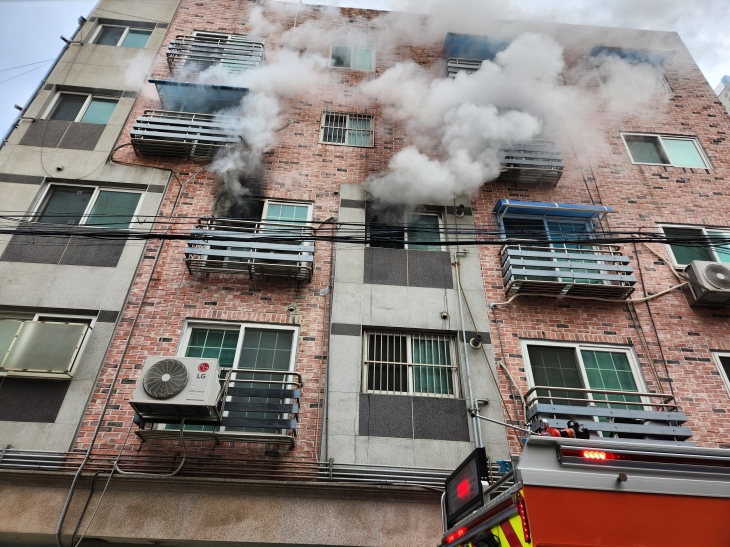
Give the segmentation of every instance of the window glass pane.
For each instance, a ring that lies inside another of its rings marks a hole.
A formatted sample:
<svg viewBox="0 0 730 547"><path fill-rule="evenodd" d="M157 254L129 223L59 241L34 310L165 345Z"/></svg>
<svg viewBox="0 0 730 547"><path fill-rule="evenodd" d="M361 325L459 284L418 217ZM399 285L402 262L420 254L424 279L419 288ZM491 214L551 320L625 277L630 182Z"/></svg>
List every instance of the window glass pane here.
<svg viewBox="0 0 730 547"><path fill-rule="evenodd" d="M145 48L151 34L151 31L140 30L136 29L130 29L122 44L121 43L122 47L141 48Z"/></svg>
<svg viewBox="0 0 730 547"><path fill-rule="evenodd" d="M19 320L0 320L0 366L6 355L7 352L23 322Z"/></svg>
<svg viewBox="0 0 730 547"><path fill-rule="evenodd" d="M234 359L238 338L239 330L232 330L193 328L191 334L185 356L188 357L200 357L217 358L221 367L232 367Z"/></svg>
<svg viewBox="0 0 730 547"><path fill-rule="evenodd" d="M271 370L289 370L293 337L293 331L279 331L268 329L261 329L247 328L245 332L241 358L238 364L238 368Z"/></svg>
<svg viewBox="0 0 730 547"><path fill-rule="evenodd" d="M30 321L23 323L15 343L8 353L3 365L3 370L45 372L64 372L70 369L79 346L88 327L86 324L43 323Z"/></svg>
<svg viewBox="0 0 730 547"><path fill-rule="evenodd" d="M575 352L572 348L566 348L546 346L534 346L530 345L528 351L535 386L584 388L576 359ZM574 398L581 399L585 397L579 392L569 392L552 389L547 390L538 390L537 394L542 400L561 405L575 405L580 403L573 401L565 401L552 398Z"/></svg>
<svg viewBox="0 0 730 547"><path fill-rule="evenodd" d="M379 204L376 205L372 202L368 202L366 206L366 222L370 247L403 249L405 246L405 227L402 221L405 213L402 207L391 205L386 206Z"/></svg>
<svg viewBox="0 0 730 547"><path fill-rule="evenodd" d="M665 227L662 229L670 242L670 246L676 262L680 265L686 265L695 260L708 261L713 261L714 258L708 246L708 242L704 239L702 230L689 228L679 228ZM686 245L671 243L674 240L691 243Z"/></svg>
<svg viewBox="0 0 730 547"><path fill-rule="evenodd" d="M347 116L340 114L327 114L325 117L322 141L326 143L343 144L345 143Z"/></svg>
<svg viewBox="0 0 730 547"><path fill-rule="evenodd" d="M125 30L125 27L107 26L103 26L98 38L95 43L102 45L107 45L116 46L121 38Z"/></svg>
<svg viewBox="0 0 730 547"><path fill-rule="evenodd" d="M632 136L625 136L625 140L630 152L632 159L635 163L669 164L668 159L664 157L657 137Z"/></svg>
<svg viewBox="0 0 730 547"><path fill-rule="evenodd" d="M47 223L77 225L82 217L87 207L94 192L94 188L67 187L61 186L53 186L49 192L43 212L38 219L38 222Z"/></svg>
<svg viewBox="0 0 730 547"><path fill-rule="evenodd" d="M409 245L409 249L420 250L426 250L441 251L441 246L437 244L425 245L416 243L421 242L436 242L440 240L439 220L437 215L413 214L410 219L407 230L407 240Z"/></svg>
<svg viewBox="0 0 730 547"><path fill-rule="evenodd" d="M371 71L373 70L373 55L371 49L359 49L355 48L353 55L352 68L360 70Z"/></svg>
<svg viewBox="0 0 730 547"><path fill-rule="evenodd" d="M331 66L339 68L351 68L351 62L352 48L349 46L343 46L333 45L332 50Z"/></svg>
<svg viewBox="0 0 730 547"><path fill-rule="evenodd" d="M581 352L590 388L604 390L637 392L638 390L626 353L620 352L595 351L582 350ZM640 403L641 399L636 396L626 396L610 394L599 394L595 393L591 395L594 400L619 401ZM635 405L617 405L611 404L611 408L640 409Z"/></svg>
<svg viewBox="0 0 730 547"><path fill-rule="evenodd" d="M400 393L408 393L407 340L407 335L380 333L370 333L367 340L368 346L366 364L367 369L368 391Z"/></svg>
<svg viewBox="0 0 730 547"><path fill-rule="evenodd" d="M716 232L707 231L711 238L711 243L720 262L730 263L730 233Z"/></svg>
<svg viewBox="0 0 730 547"><path fill-rule="evenodd" d="M118 100L103 99L93 98L89 106L80 121L84 123L107 124L117 104Z"/></svg>
<svg viewBox="0 0 730 547"><path fill-rule="evenodd" d="M661 138L672 165L683 167L691 167L706 168L707 166L696 146L694 140Z"/></svg>
<svg viewBox="0 0 730 547"><path fill-rule="evenodd" d="M412 366L413 384L413 392L418 393L424 393L444 395L453 395L453 370L450 366L451 364L450 345L449 340L445 340L434 337L421 337L413 334L412 345L412 363L422 365L441 365L439 366Z"/></svg>
<svg viewBox="0 0 730 547"><path fill-rule="evenodd" d="M86 222L86 225L104 226L114 228L128 228L140 198L141 194L137 193L106 191L100 191L99 195L96 201L89 217Z"/></svg>
<svg viewBox="0 0 730 547"><path fill-rule="evenodd" d="M720 356L719 360L724 372L725 372L726 378L730 379L730 357L724 356Z"/></svg>
<svg viewBox="0 0 730 547"><path fill-rule="evenodd" d="M347 144L354 146L372 146L372 118L368 117L351 115L349 117L348 124L349 130L347 134Z"/></svg>
<svg viewBox="0 0 730 547"><path fill-rule="evenodd" d="M80 95L62 94L50 118L54 120L74 121L78 115L88 96L86 95Z"/></svg>

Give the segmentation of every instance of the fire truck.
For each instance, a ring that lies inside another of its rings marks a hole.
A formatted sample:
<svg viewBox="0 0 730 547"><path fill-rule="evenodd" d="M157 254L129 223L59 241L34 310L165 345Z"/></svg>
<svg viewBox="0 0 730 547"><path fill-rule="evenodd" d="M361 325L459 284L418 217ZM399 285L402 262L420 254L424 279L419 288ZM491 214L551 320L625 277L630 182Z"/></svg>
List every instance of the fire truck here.
<svg viewBox="0 0 730 547"><path fill-rule="evenodd" d="M507 472L494 479L483 448L478 448L447 478L442 504L444 534L439 547L529 547L596 546L689 547L730 546L730 451L685 445L598 439L583 439L533 435L526 438L521 457L505 465Z"/></svg>

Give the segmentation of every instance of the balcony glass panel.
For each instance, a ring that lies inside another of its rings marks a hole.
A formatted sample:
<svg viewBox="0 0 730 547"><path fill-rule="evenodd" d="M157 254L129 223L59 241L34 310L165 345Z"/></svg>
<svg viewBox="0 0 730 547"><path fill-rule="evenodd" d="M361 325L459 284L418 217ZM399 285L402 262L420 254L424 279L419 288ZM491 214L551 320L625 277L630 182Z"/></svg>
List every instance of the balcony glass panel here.
<svg viewBox="0 0 730 547"><path fill-rule="evenodd" d="M88 327L87 324L43 322L34 322L28 321L23 323L18 333L17 338L5 357L0 369L8 371L50 372L62 373L70 369Z"/></svg>

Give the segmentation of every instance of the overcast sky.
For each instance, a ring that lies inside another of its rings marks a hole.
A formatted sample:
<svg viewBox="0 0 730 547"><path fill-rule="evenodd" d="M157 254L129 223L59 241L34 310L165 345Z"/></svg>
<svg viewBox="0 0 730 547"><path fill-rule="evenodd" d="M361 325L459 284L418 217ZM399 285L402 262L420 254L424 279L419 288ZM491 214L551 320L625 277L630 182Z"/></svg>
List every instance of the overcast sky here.
<svg viewBox="0 0 730 547"><path fill-rule="evenodd" d="M569 23L627 27L647 29L677 31L696 60L710 84L714 87L723 75L730 72L730 7L727 0L696 0L689 2L682 0L473 0L482 3L494 2L502 13L509 13L512 17ZM0 139L18 114L13 105L26 103L64 44L58 37L63 34L68 37L75 29L79 15L87 16L97 0L0 0ZM322 0L314 3L413 11L426 9L429 0Z"/></svg>

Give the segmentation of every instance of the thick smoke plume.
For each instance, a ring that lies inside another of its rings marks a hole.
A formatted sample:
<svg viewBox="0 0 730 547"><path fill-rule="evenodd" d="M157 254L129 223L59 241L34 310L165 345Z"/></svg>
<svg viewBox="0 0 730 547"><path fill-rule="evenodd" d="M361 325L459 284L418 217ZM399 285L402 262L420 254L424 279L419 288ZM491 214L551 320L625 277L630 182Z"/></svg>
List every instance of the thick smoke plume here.
<svg viewBox="0 0 730 547"><path fill-rule="evenodd" d="M438 47L448 32L481 34L510 45L472 74L458 73L455 79L445 78L442 60L429 67L410 62L398 62L378 76L366 77L360 89L384 114L376 123L403 127L409 144L393 156L386 171L368 178L367 187L377 202L414 204L439 203L476 192L485 183L499 176L501 150L513 144L536 139L554 140L566 151L580 143L578 154L596 155L607 148L603 138L595 130L597 116L629 113L647 102L657 85L657 72L651 67L633 64L616 57L601 59L600 66L587 63L566 68L562 47L548 34L524 29L525 25L499 21L494 18L524 18L524 13L508 2L465 0L433 2L430 15L384 12L371 18L348 19L337 9L273 2L251 10L247 23L247 33L272 37L277 47L267 47L266 64L234 75L222 67L213 67L196 76L199 82L244 87L251 90L238 108L220 114L239 118L236 128L243 140L236 150L220 156L211 166L224 183L217 213L223 212L249 193L252 181L261 176L262 156L276 145L278 131L287 126L286 102L316 90L329 79L329 47L334 44L374 47L382 59L405 45ZM575 29L569 40L589 39Z"/></svg>

